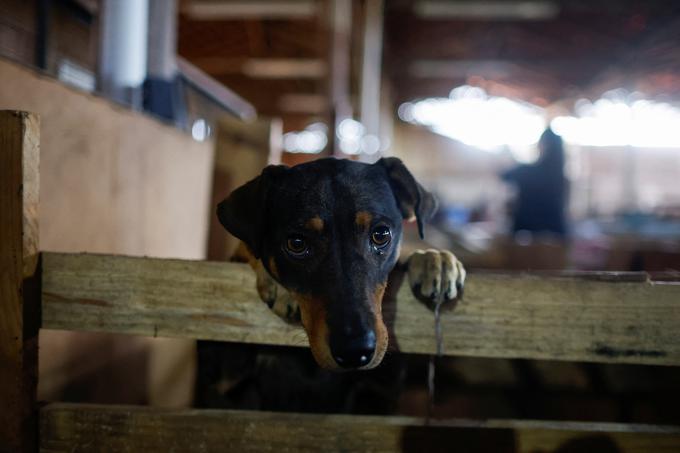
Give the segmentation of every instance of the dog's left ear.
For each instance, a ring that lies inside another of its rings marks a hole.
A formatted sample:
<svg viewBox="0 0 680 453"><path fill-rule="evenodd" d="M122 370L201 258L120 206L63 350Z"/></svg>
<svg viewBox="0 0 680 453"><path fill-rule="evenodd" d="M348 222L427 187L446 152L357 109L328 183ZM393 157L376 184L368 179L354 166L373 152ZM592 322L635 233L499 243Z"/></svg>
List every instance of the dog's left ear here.
<svg viewBox="0 0 680 453"><path fill-rule="evenodd" d="M423 226L425 222L429 221L437 210L437 200L432 194L424 189L415 179L400 159L393 157L379 159L375 165L380 165L385 169L391 187L403 217L406 219L411 219L416 218L420 237L424 237L423 230Z"/></svg>
<svg viewBox="0 0 680 453"><path fill-rule="evenodd" d="M275 185L279 175L286 171L287 167L280 165L270 165L264 169L258 177L237 188L224 200L217 207L217 216L221 224L226 230L245 243L256 258L260 258L262 251L262 239L265 235L267 202L268 195Z"/></svg>

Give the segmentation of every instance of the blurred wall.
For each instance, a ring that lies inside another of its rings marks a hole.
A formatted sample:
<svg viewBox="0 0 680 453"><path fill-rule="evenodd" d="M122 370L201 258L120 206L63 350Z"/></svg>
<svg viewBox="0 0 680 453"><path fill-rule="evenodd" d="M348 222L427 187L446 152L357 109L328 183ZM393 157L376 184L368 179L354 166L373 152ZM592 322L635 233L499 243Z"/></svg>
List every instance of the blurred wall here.
<svg viewBox="0 0 680 453"><path fill-rule="evenodd" d="M680 149L653 149L616 147L587 147L564 144L567 155L566 171L571 183L570 212L574 220L596 215L604 216L629 211L651 212L663 208L680 206L680 184L676 184L680 171ZM510 152L493 153L475 149L429 131L424 127L415 126L397 121L392 149L393 153L404 161L418 179L431 189L436 191L443 202L470 207L481 202L496 204L504 202L509 195L508 187L495 176L501 171L515 165Z"/></svg>
<svg viewBox="0 0 680 453"><path fill-rule="evenodd" d="M213 145L209 142L199 143L187 135L144 115L126 110L100 98L79 92L15 64L0 60L0 108L27 110L41 115L40 212L40 249L49 251L110 253L196 259L205 258L213 166ZM42 330L41 334L39 398L128 403L150 402L165 405L184 405L191 401L194 347L190 341L50 331Z"/></svg>
<svg viewBox="0 0 680 453"><path fill-rule="evenodd" d="M391 149L394 155L401 158L417 179L427 188L436 192L442 202L469 206L485 201L492 202L506 195L506 187L495 174L513 164L509 154L494 154L471 148L445 137L436 134L423 127L410 125L397 120L394 129L394 137Z"/></svg>
<svg viewBox="0 0 680 453"><path fill-rule="evenodd" d="M617 213L623 211L639 211L648 212L666 207L680 207L680 185L677 180L680 173L680 150L659 148L591 147L575 148L574 154L581 163L576 166L573 177L577 184L578 193L574 194L584 207L579 213L591 212L606 215Z"/></svg>

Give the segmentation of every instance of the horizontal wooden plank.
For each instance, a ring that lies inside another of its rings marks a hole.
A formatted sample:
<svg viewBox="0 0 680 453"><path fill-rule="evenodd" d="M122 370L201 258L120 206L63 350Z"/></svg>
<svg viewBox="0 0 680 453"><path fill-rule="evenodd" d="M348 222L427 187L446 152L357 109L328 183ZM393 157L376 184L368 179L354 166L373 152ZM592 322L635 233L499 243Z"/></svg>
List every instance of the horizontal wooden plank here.
<svg viewBox="0 0 680 453"><path fill-rule="evenodd" d="M592 361L673 365L680 365L680 285L676 282L657 283L639 278L640 274L605 275L585 274L564 276L546 275L474 273L468 276L464 301L441 315L445 355ZM253 343L301 346L308 345L302 328L286 323L272 313L256 296L253 273L242 264L78 254L43 253L43 328L100 331L155 336L184 337ZM386 304L384 312L393 327L392 343L401 351L415 353L434 353L435 345L432 312L413 298L407 285L402 285L395 304Z"/></svg>
<svg viewBox="0 0 680 453"><path fill-rule="evenodd" d="M680 428L643 425L497 420L481 422L469 421L434 421L429 425L417 418L283 413L227 410L173 410L142 407L85 405L57 403L48 405L41 410L41 452L102 451L112 452L143 451L175 452L250 451L258 452L315 451L431 452L442 451L489 452L511 452L568 451L631 452L680 452Z"/></svg>

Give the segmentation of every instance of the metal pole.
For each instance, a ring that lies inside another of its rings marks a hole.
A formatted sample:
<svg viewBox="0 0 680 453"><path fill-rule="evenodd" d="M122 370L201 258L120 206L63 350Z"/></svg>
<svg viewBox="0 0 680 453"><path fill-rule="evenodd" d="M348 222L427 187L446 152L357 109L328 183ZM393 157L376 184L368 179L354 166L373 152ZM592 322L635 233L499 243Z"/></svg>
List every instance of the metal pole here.
<svg viewBox="0 0 680 453"><path fill-rule="evenodd" d="M101 37L100 86L101 91L112 99L122 103L128 104L137 109L141 109L142 103L142 85L146 77L147 66L148 19L149 5L148 0L105 0L102 5L103 13L102 33Z"/></svg>

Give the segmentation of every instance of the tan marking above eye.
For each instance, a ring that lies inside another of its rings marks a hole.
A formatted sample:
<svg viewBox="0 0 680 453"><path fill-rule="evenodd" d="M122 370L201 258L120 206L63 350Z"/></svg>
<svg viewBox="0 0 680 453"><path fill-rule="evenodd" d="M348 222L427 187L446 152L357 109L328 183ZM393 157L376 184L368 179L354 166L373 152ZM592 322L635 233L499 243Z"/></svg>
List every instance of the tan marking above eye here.
<svg viewBox="0 0 680 453"><path fill-rule="evenodd" d="M320 232L323 230L324 226L324 222L319 216L315 216L308 220L305 224L305 228L316 231Z"/></svg>
<svg viewBox="0 0 680 453"><path fill-rule="evenodd" d="M373 218L372 214L366 211L358 211L355 216L355 224L365 230L367 230L370 226Z"/></svg>

